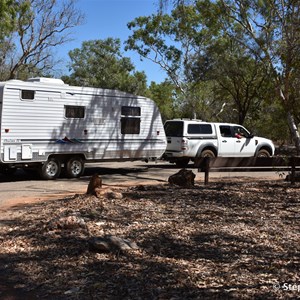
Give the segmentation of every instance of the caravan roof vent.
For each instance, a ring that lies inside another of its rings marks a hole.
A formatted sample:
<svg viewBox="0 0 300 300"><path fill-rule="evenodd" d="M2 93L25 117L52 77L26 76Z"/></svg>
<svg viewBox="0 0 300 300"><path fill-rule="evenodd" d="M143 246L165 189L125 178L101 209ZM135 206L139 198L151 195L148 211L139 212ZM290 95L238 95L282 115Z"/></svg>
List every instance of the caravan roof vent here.
<svg viewBox="0 0 300 300"><path fill-rule="evenodd" d="M35 78L30 78L26 81L31 82L37 82L51 84L57 84L61 85L64 84L64 81L60 79L52 78L41 77L37 77Z"/></svg>

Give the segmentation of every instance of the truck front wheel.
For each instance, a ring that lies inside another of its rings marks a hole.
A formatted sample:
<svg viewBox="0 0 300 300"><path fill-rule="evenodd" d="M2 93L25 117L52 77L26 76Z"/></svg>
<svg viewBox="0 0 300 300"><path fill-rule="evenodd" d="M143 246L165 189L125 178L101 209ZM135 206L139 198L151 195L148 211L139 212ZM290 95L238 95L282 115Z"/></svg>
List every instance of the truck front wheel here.
<svg viewBox="0 0 300 300"><path fill-rule="evenodd" d="M81 176L83 174L84 170L84 161L78 156L74 157L73 157L68 160L66 166L66 170L65 170L67 177L72 178L77 178Z"/></svg>
<svg viewBox="0 0 300 300"><path fill-rule="evenodd" d="M61 170L61 165L59 161L55 158L51 158L41 166L39 170L40 175L42 179L51 180L55 179L58 177L59 177Z"/></svg>
<svg viewBox="0 0 300 300"><path fill-rule="evenodd" d="M210 150L203 150L201 153L200 157L207 157L214 158L215 156L214 152Z"/></svg>

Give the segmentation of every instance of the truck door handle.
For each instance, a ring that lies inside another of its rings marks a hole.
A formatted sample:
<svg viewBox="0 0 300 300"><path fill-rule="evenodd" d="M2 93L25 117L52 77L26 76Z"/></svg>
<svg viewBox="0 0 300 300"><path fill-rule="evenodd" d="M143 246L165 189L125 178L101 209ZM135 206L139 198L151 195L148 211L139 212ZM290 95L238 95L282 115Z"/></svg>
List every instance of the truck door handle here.
<svg viewBox="0 0 300 300"><path fill-rule="evenodd" d="M238 143L241 143L241 141L239 140L235 141Z"/></svg>
<svg viewBox="0 0 300 300"><path fill-rule="evenodd" d="M221 142L226 143L227 143L227 140L224 140Z"/></svg>

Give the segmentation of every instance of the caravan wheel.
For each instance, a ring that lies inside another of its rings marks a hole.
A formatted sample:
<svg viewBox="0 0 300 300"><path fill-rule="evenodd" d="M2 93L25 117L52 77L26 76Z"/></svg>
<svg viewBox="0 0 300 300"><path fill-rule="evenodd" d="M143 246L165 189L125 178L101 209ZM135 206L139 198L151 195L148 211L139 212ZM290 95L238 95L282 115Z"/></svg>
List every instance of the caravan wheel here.
<svg viewBox="0 0 300 300"><path fill-rule="evenodd" d="M66 170L65 170L67 177L72 178L77 178L81 176L83 174L84 170L84 161L78 156L76 157L70 158L67 162L66 166Z"/></svg>
<svg viewBox="0 0 300 300"><path fill-rule="evenodd" d="M60 175L61 169L61 164L58 160L54 158L50 158L47 162L42 165L40 169L40 175L43 179L50 180L55 179Z"/></svg>

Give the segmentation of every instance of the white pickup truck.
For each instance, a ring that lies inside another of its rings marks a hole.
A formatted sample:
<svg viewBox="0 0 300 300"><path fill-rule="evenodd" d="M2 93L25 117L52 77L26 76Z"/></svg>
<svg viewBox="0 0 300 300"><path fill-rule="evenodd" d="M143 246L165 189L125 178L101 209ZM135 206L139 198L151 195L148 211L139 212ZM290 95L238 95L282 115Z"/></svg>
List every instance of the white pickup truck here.
<svg viewBox="0 0 300 300"><path fill-rule="evenodd" d="M246 129L240 125L228 123L210 123L197 120L176 119L166 121L164 126L167 139L167 148L162 158L181 167L185 167L189 162L197 157L251 157L255 156L262 157L269 157L274 155L275 149L273 142L268 139L254 136Z"/></svg>

